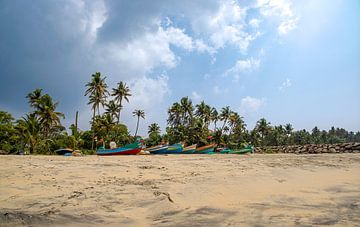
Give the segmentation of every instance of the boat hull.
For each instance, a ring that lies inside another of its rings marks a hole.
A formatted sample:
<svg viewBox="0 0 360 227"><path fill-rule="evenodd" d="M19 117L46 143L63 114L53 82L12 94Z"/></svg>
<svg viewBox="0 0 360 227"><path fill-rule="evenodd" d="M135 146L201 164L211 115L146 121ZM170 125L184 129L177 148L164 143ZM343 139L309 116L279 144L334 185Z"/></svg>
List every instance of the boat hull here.
<svg viewBox="0 0 360 227"><path fill-rule="evenodd" d="M176 144L169 146L166 152L166 154L181 154L183 150L183 148L181 144Z"/></svg>
<svg viewBox="0 0 360 227"><path fill-rule="evenodd" d="M148 150L151 154L166 154L168 147L169 146L165 146L161 147L158 147L160 148Z"/></svg>
<svg viewBox="0 0 360 227"><path fill-rule="evenodd" d="M252 152L254 150L251 148L244 148L246 149L237 150L229 151L228 154L244 154Z"/></svg>
<svg viewBox="0 0 360 227"><path fill-rule="evenodd" d="M118 155L135 155L141 151L141 148L117 148L113 149L106 149L98 150L96 151L97 155L103 156Z"/></svg>
<svg viewBox="0 0 360 227"><path fill-rule="evenodd" d="M198 145L194 144L190 146L188 146L184 148L183 149L182 153L185 154L193 154L196 150L196 146Z"/></svg>
<svg viewBox="0 0 360 227"><path fill-rule="evenodd" d="M209 145L197 148L195 152L193 153L198 154L212 154L214 153L215 145L213 144L211 145Z"/></svg>

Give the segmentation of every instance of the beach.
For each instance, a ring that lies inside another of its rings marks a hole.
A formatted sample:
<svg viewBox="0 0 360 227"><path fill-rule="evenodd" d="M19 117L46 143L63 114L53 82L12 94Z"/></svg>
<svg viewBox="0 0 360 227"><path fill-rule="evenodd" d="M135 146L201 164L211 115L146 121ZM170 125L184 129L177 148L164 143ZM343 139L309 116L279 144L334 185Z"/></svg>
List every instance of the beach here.
<svg viewBox="0 0 360 227"><path fill-rule="evenodd" d="M310 155L276 154L226 155L215 154L213 155L182 155L112 156L107 157L93 156L76 157L54 156L0 156L0 226L49 226L83 226L96 225L147 226L298 226L320 225L360 226L360 154L316 154Z"/></svg>

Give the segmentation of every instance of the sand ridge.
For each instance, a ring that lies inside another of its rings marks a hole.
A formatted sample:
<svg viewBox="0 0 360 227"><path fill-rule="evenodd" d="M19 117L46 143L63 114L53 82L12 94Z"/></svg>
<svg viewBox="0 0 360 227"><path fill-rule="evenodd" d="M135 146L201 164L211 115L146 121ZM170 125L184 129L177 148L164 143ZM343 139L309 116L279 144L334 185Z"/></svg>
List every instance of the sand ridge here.
<svg viewBox="0 0 360 227"><path fill-rule="evenodd" d="M288 155L284 154L262 155L174 155L142 156L120 156L102 157L96 156L74 157L52 156L0 156L0 225L34 225L38 226L57 225L84 226L97 225L160 226L263 226L269 225L284 226L332 225L338 226L351 225L360 225L360 154Z"/></svg>

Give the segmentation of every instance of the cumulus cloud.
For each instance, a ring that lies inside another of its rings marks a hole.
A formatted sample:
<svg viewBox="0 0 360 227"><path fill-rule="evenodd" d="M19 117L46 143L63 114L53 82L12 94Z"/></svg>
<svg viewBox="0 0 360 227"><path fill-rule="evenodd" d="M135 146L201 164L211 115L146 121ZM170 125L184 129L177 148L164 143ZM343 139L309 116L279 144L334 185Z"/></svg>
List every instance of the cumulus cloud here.
<svg viewBox="0 0 360 227"><path fill-rule="evenodd" d="M267 18L271 17L275 17L279 18L280 22L277 29L279 35L284 35L295 28L296 28L298 20L298 17L294 12L291 1L289 0L258 0L257 2L257 6L259 9L261 14Z"/></svg>
<svg viewBox="0 0 360 227"><path fill-rule="evenodd" d="M195 1L143 1L140 8L137 1L105 0L84 1L80 0L64 0L60 2L38 1L4 1L0 3L0 28L2 32L0 57L2 65L0 73L7 84L0 84L0 99L2 105L11 108L32 89L42 87L49 89L56 100L60 101L62 110L68 115L78 108L85 113L90 108L85 104L84 85L89 79L92 73L99 71L106 75L109 87L115 86L120 80L128 83L133 93L131 108L146 108L147 112L153 113L149 121L160 116L154 103L161 103L171 92L169 85L170 75L158 75L178 66L182 56L176 50L181 49L187 53L197 52L211 55L211 65L215 64L217 52L229 46L236 49L243 55L246 54L252 42L259 37L264 17L280 15L283 19L278 27L279 33L284 34L296 27L296 17L287 1L259 0L255 7L245 3L232 0L216 1L201 0ZM260 59L248 57L247 59L237 61L235 65L225 73L238 79L241 74L255 71L260 66ZM259 16L248 21L249 10L261 10ZM195 90L192 94L194 100L201 99L200 95ZM175 23L177 19L187 25L182 28L182 23ZM209 78L208 74L203 78ZM16 92L20 90L25 93Z"/></svg>
<svg viewBox="0 0 360 227"><path fill-rule="evenodd" d="M256 59L250 58L251 59L239 60L238 60L234 66L227 70L224 74L226 76L231 76L233 77L235 81L239 80L241 74L251 72L259 68L261 61L260 59Z"/></svg>
<svg viewBox="0 0 360 227"><path fill-rule="evenodd" d="M258 19L254 18L249 21L249 25L253 27L254 28L258 28L260 24L261 21Z"/></svg>
<svg viewBox="0 0 360 227"><path fill-rule="evenodd" d="M265 98L256 98L248 96L246 97L241 99L240 108L240 113L244 114L248 114L250 113L257 112L263 105L264 107L265 102Z"/></svg>

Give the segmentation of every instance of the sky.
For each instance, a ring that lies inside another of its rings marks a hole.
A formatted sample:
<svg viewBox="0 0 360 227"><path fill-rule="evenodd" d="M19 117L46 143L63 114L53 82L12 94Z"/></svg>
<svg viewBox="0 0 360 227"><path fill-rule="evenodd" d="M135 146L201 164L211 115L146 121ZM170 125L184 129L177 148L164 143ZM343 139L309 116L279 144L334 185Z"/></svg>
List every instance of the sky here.
<svg viewBox="0 0 360 227"><path fill-rule="evenodd" d="M144 109L146 118L140 122L140 133L146 137L148 124L158 123L164 132L166 126L167 110L173 103L188 95L195 105L203 100L219 110L226 105L243 116L248 128L252 130L257 120L264 117L273 125L291 123L295 129L311 129L315 126L328 130L331 126L340 127L353 131L360 131L360 0L304 0L300 1L280 0L221 0L186 0L178 1L156 0L149 1L117 0L0 0L0 109L11 113L16 117L20 117L31 110L24 96L37 88L41 88L59 102L58 110L66 114L63 124L67 127L74 122L75 112L79 110L79 128L88 129L92 112L85 95L85 84L90 80L93 73L102 72L110 89L115 87L118 82L123 81L129 85L132 95L129 103L125 103L121 121L127 124L131 133L135 132L136 118L131 115L134 109Z"/></svg>

